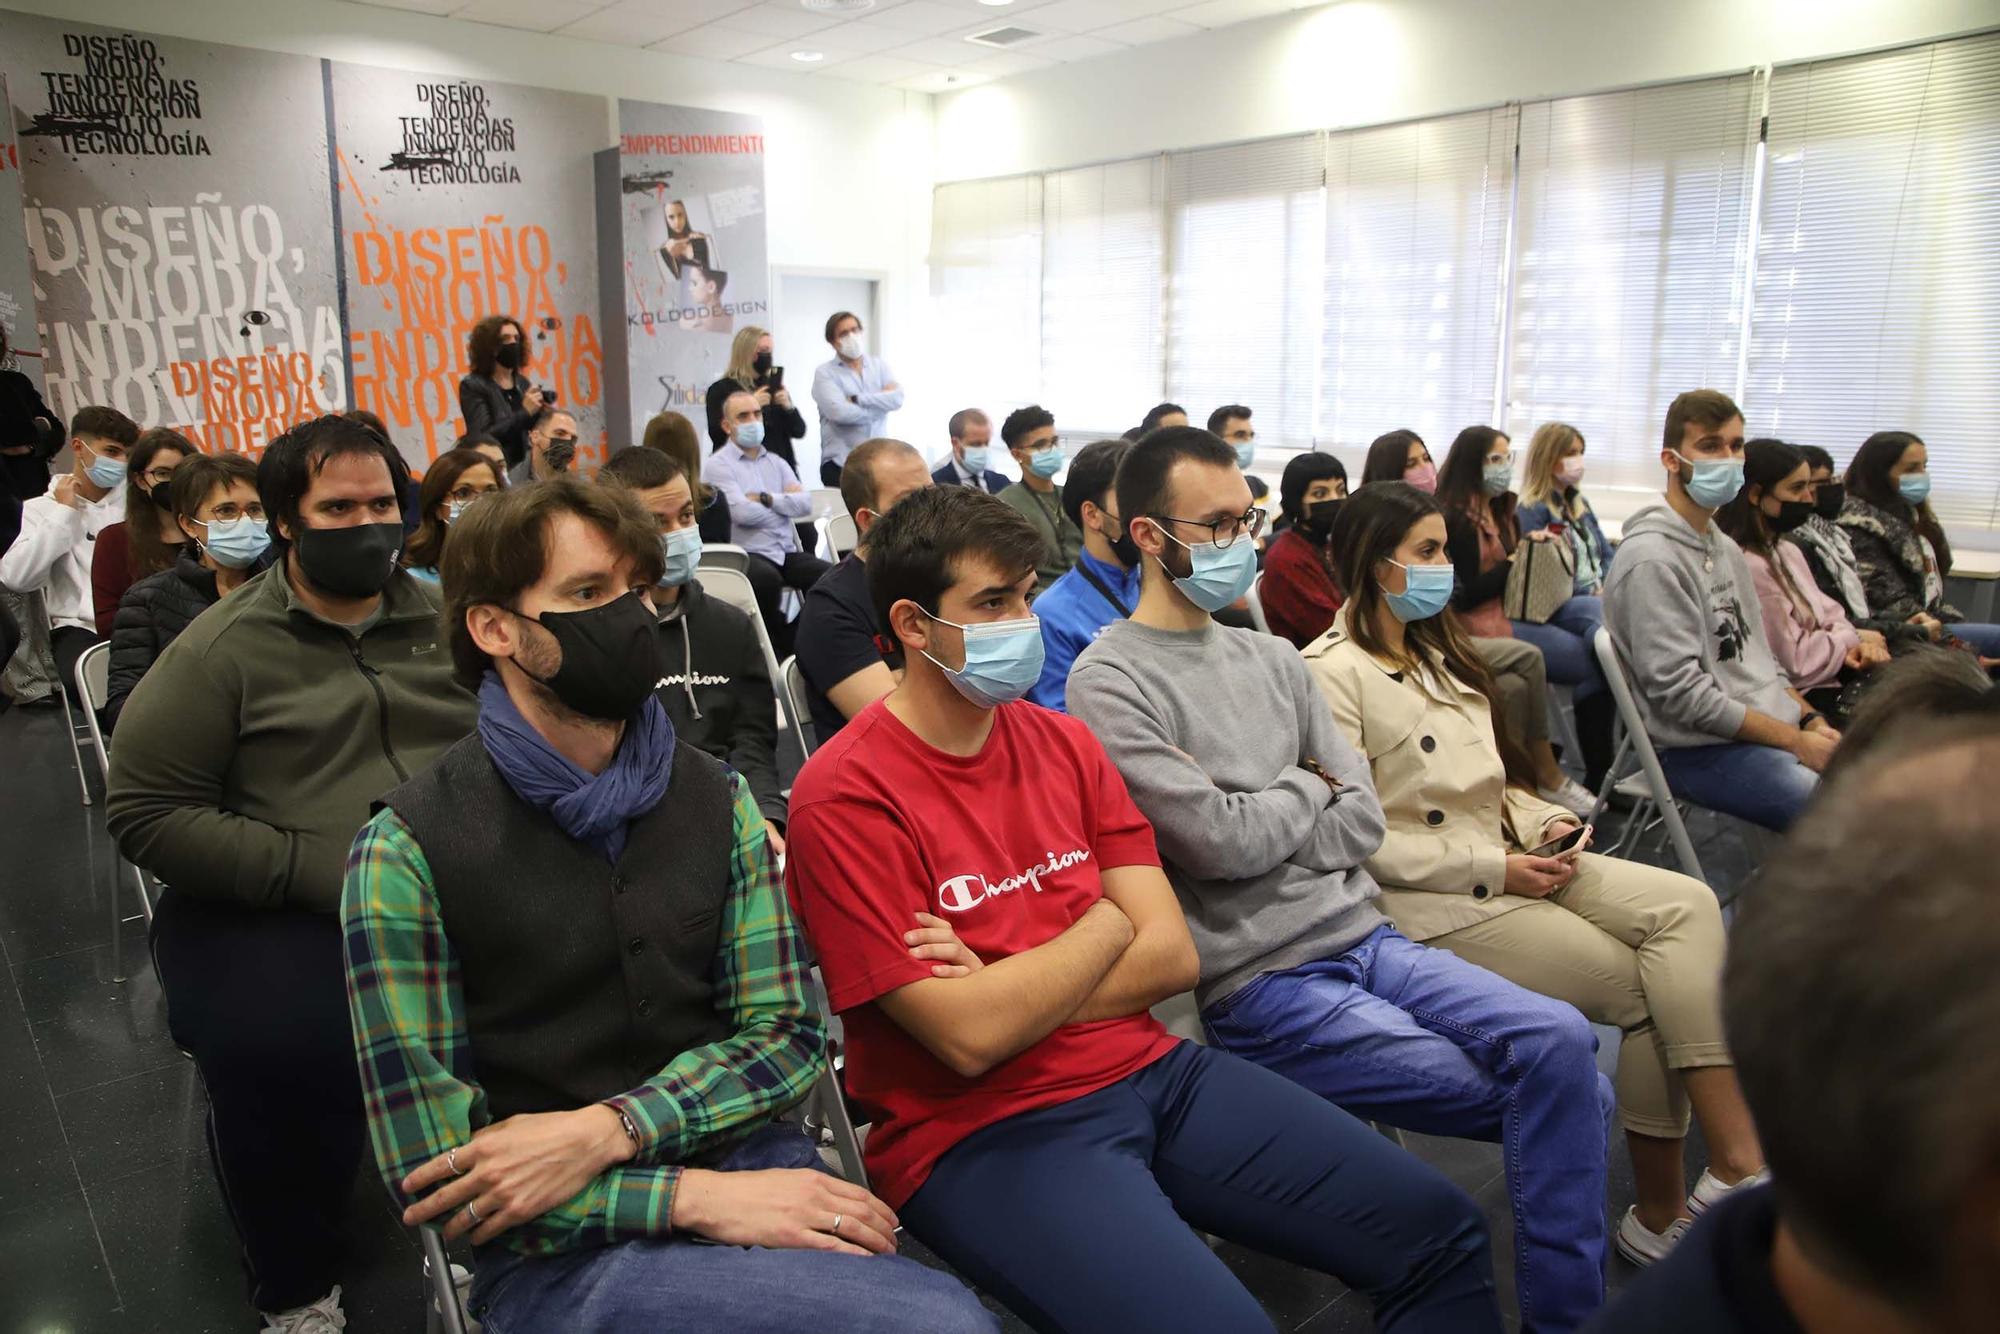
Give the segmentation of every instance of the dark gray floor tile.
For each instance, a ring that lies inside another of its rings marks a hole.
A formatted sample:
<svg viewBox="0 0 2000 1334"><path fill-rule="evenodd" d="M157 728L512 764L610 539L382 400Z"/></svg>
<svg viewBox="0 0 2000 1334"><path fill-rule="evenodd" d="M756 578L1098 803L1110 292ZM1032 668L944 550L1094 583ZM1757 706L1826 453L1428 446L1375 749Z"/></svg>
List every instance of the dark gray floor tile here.
<svg viewBox="0 0 2000 1334"><path fill-rule="evenodd" d="M57 1098L57 1108L78 1172L86 1187L177 1160L191 1150L204 1152L202 1122L205 1106L194 1064L185 1060L164 1068L92 1087Z"/></svg>
<svg viewBox="0 0 2000 1334"><path fill-rule="evenodd" d="M53 1099L27 1033L16 1012L0 1029L0 1214L38 1206L76 1192L78 1182Z"/></svg>
<svg viewBox="0 0 2000 1334"><path fill-rule="evenodd" d="M170 1313L173 1329L241 1330L250 1316L236 1242L211 1174L206 1153L199 1152L90 1186L87 1195L129 1317L155 1312L163 1329Z"/></svg>
<svg viewBox="0 0 2000 1334"><path fill-rule="evenodd" d="M67 1193L50 1193L30 1207L0 1212L0 1329L26 1331L103 1330L115 1321L116 1297L85 1199L72 1180Z"/></svg>
<svg viewBox="0 0 2000 1334"><path fill-rule="evenodd" d="M101 947L36 961L19 969L16 974L30 1021L30 1029L49 1085L58 1096L129 1076L161 1069L184 1060L167 1032L166 1007L145 951L143 934L129 932L126 955L127 981L121 984L111 982L110 949Z"/></svg>
<svg viewBox="0 0 2000 1334"><path fill-rule="evenodd" d="M1372 1334L1376 1327L1370 1305L1364 1296L1349 1292L1304 1323L1296 1327L1298 1334Z"/></svg>
<svg viewBox="0 0 2000 1334"><path fill-rule="evenodd" d="M1321 1313L1347 1293L1347 1288L1334 1277L1265 1255L1230 1242L1222 1242L1215 1251L1241 1283L1258 1299L1279 1329L1292 1329Z"/></svg>

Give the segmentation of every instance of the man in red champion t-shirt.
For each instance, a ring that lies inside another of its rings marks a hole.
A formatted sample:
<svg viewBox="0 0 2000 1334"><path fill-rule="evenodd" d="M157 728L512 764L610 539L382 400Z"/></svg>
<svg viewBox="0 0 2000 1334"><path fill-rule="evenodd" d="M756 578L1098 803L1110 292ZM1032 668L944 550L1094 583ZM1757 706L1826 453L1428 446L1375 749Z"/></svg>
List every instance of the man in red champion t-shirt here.
<svg viewBox="0 0 2000 1334"><path fill-rule="evenodd" d="M1270 1319L1193 1227L1329 1272L1371 1296L1383 1331L1497 1331L1500 1326L1485 1222L1468 1197L1352 1117L1273 1073L1219 1051L1170 1038L1148 1012L1153 1004L1193 986L1199 965L1179 906L1160 868L1152 833L1103 750L1080 722L1020 701L1042 667L1040 626L1027 607L1042 539L1022 516L990 495L960 487L916 491L871 528L867 571L874 604L907 659L899 687L857 716L805 766L793 791L788 888L846 1024L848 1091L873 1117L867 1159L875 1190L936 1253L1041 1330L1269 1331Z"/></svg>

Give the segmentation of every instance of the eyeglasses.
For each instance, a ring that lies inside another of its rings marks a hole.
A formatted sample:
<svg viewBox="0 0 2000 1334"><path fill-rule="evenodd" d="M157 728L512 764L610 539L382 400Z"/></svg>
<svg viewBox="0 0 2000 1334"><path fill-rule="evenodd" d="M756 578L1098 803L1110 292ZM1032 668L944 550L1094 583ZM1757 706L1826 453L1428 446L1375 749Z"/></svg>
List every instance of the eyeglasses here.
<svg viewBox="0 0 2000 1334"><path fill-rule="evenodd" d="M161 469L156 468L147 470L142 476L147 483L154 485L170 482L175 470L171 468Z"/></svg>
<svg viewBox="0 0 2000 1334"><path fill-rule="evenodd" d="M246 507L233 502L223 502L214 508L208 521L196 522L221 523L231 522L245 517L257 522L263 522L266 517L263 506L259 503L253 503Z"/></svg>
<svg viewBox="0 0 2000 1334"><path fill-rule="evenodd" d="M1226 549L1240 537L1254 538L1262 531L1267 515L1265 508L1254 506L1240 515L1227 517L1213 521L1188 520L1158 514L1147 516L1158 522L1209 529L1213 544L1219 549Z"/></svg>
<svg viewBox="0 0 2000 1334"><path fill-rule="evenodd" d="M498 489L494 487L479 489L467 484L456 487L448 493L447 499L454 501L468 502Z"/></svg>

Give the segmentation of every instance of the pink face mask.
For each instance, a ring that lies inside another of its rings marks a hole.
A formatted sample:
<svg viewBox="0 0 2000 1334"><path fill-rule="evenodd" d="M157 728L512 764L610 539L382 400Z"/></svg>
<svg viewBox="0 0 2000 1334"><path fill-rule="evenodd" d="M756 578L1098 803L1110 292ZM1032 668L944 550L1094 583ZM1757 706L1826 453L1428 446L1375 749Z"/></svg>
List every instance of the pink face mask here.
<svg viewBox="0 0 2000 1334"><path fill-rule="evenodd" d="M1559 462L1555 470L1555 477L1567 487L1579 486L1585 471L1585 460L1582 455L1568 457Z"/></svg>
<svg viewBox="0 0 2000 1334"><path fill-rule="evenodd" d="M1434 464L1427 462L1405 471L1404 481L1416 489L1427 494L1434 494L1437 482L1437 473Z"/></svg>

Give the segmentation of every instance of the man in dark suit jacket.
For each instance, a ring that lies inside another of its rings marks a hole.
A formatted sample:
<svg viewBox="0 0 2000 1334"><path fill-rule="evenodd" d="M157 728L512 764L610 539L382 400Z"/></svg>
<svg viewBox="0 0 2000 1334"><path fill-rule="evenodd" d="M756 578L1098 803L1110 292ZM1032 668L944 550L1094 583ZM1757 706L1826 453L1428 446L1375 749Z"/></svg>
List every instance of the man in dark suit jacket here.
<svg viewBox="0 0 2000 1334"><path fill-rule="evenodd" d="M969 408L954 413L949 422L952 456L931 474L933 482L940 486L982 486L989 493L996 494L1009 484L1007 477L986 467L993 427L986 415L979 409Z"/></svg>

